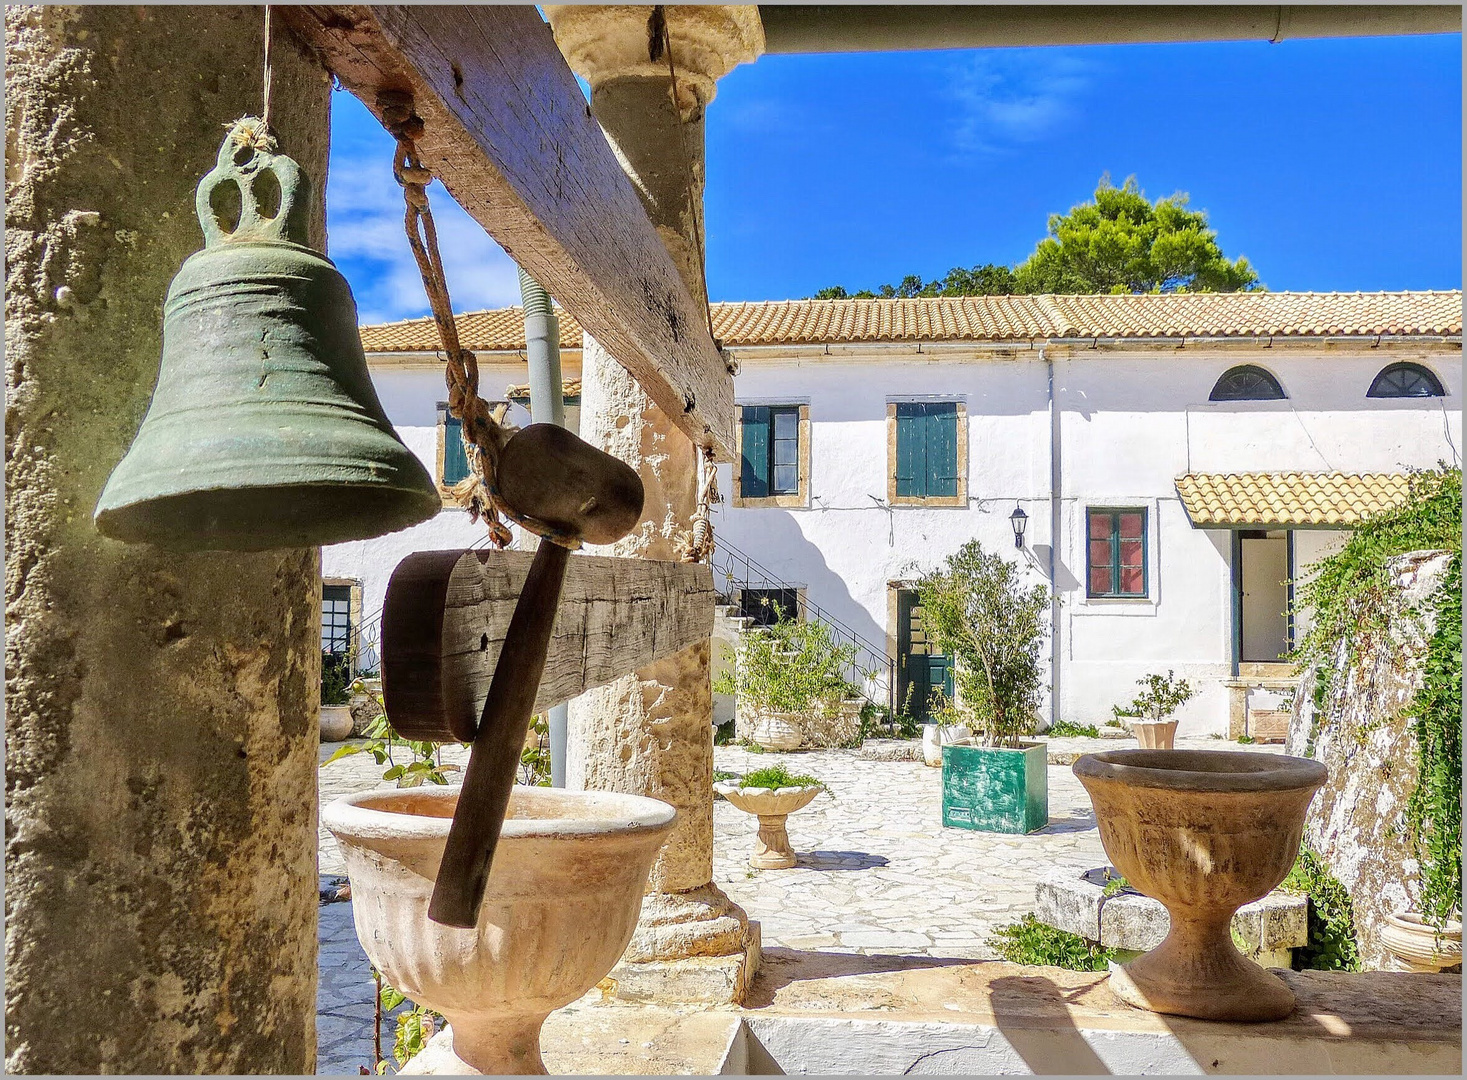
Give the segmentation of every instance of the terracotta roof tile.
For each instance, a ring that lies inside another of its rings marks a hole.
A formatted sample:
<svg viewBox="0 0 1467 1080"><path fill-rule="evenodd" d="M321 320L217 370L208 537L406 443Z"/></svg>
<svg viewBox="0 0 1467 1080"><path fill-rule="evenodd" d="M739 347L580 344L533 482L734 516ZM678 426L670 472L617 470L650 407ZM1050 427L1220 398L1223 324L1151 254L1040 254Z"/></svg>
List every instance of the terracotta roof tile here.
<svg viewBox="0 0 1467 1080"><path fill-rule="evenodd" d="M1409 477L1405 474L1372 474L1280 472L1232 474L1186 474L1176 480L1176 487L1191 521L1195 527L1246 525L1351 525L1404 503L1409 494Z"/></svg>
<svg viewBox="0 0 1467 1080"><path fill-rule="evenodd" d="M714 333L726 346L967 341L1027 341L1038 338L1263 337L1414 335L1460 335L1462 331L1462 291L1434 292L992 296L906 299L721 302L711 304ZM458 315L460 337L466 347L479 351L513 351L525 348L520 308L512 307ZM423 318L362 327L363 344L368 352L434 352L439 348L432 320ZM582 331L574 316L560 312L561 347L581 348Z"/></svg>

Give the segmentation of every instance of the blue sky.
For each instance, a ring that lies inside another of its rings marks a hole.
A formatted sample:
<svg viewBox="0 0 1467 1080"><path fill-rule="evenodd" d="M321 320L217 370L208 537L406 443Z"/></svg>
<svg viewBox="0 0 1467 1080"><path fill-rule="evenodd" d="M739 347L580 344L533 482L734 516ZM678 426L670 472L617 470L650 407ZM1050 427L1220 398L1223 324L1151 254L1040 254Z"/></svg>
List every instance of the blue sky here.
<svg viewBox="0 0 1467 1080"><path fill-rule="evenodd" d="M710 294L714 300L796 299L832 283L867 289L911 273L938 277L954 265L1021 261L1044 234L1047 215L1089 198L1103 172L1118 183L1133 173L1151 198L1183 190L1208 214L1227 256L1246 255L1271 290L1442 289L1461 287L1462 45L1459 34L1421 37L1151 46L1121 46L764 57L725 76L707 117L707 233ZM426 314L421 284L402 234L400 192L390 176L391 140L353 97L340 92L333 97L333 145L328 190L329 251L351 281L364 323ZM519 302L513 263L435 184L432 194L455 308L469 310Z"/></svg>

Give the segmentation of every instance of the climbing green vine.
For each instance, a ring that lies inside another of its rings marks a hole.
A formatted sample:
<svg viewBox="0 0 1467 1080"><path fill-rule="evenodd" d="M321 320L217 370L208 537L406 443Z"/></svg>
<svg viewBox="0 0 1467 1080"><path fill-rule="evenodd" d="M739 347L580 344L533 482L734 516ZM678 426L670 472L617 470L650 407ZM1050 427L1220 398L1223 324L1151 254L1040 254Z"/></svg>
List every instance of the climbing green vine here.
<svg viewBox="0 0 1467 1080"><path fill-rule="evenodd" d="M1402 506L1359 524L1340 551L1318 562L1309 580L1296 584L1294 612L1310 611L1313 620L1293 655L1299 671L1316 668L1313 687L1314 719L1304 753L1311 754L1337 672L1346 668L1360 648L1381 645L1389 630L1391 584L1387 567L1390 558L1413 551L1460 548L1462 535L1461 470L1443 467L1411 475L1409 498ZM1342 657L1334 655L1337 642L1347 640L1350 652Z"/></svg>
<svg viewBox="0 0 1467 1080"><path fill-rule="evenodd" d="M1308 898L1307 921L1307 945L1294 951L1294 968L1299 969L1355 971L1361 969L1355 930L1352 901L1344 885L1332 876L1321 857L1306 845L1302 845L1296 863L1279 887L1283 891L1304 895Z"/></svg>
<svg viewBox="0 0 1467 1080"><path fill-rule="evenodd" d="M1406 816L1412 850L1421 865L1420 912L1439 929L1449 917L1455 917L1462 905L1462 847L1461 843L1462 787L1462 560L1459 552L1452 560L1436 598L1436 621L1424 664L1424 682L1407 711L1415 720L1419 767L1418 782L1409 799Z"/></svg>

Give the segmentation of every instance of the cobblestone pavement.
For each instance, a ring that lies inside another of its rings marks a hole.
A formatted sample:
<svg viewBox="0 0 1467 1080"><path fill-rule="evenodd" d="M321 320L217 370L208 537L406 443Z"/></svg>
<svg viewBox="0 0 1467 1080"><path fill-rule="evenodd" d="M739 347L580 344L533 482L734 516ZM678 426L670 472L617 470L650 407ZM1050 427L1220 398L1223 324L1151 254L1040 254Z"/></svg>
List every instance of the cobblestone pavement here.
<svg viewBox="0 0 1467 1080"><path fill-rule="evenodd" d="M863 760L853 750L755 754L730 745L715 749L715 768L739 774L782 762L794 773L809 773L832 788L788 819L788 831L800 864L789 870L757 871L746 866L754 844L757 820L718 798L714 808L714 880L761 925L763 945L802 949L986 959L996 955L984 942L993 928L1014 922L1033 909L1035 882L1052 867L1092 868L1106 863L1089 800L1067 764L1048 767L1050 825L1025 837L940 827L940 770L919 763ZM372 1061L373 984L369 964L355 937L349 901L320 907L321 972L318 1025L318 1073L352 1074ZM379 786L382 769L368 754L358 754L321 769L321 805L343 794ZM320 866L323 883L345 871L334 838L321 829ZM1178 749L1245 749L1218 739L1177 739ZM1075 749L1116 749L1133 743L1077 739ZM455 747L444 750L444 762L464 764L467 752ZM395 1024L385 1022L383 1043L389 1055ZM1257 746L1246 749L1274 753L1282 748ZM322 761L337 748L322 746Z"/></svg>

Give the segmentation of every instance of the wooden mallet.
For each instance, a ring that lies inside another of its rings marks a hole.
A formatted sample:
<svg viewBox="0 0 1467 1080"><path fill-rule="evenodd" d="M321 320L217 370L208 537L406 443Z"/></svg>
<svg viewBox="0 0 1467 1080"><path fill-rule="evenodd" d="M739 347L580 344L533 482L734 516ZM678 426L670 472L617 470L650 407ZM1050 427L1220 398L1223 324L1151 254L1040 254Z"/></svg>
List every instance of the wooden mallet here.
<svg viewBox="0 0 1467 1080"><path fill-rule="evenodd" d="M483 708L428 911L429 919L444 925L472 929L476 924L498 838L506 815L545 662L569 554L563 545L542 539L513 613ZM641 516L645 494L640 478L627 464L593 447L560 426L535 423L512 435L501 453L497 471L498 494L520 517L531 517L588 542L606 545L629 533ZM449 741L462 737L446 729L435 736Z"/></svg>

